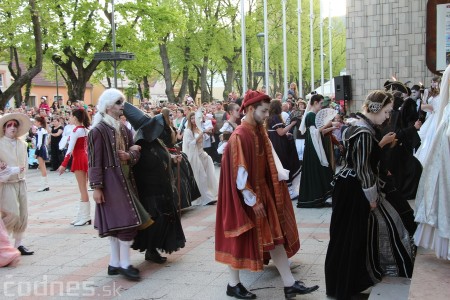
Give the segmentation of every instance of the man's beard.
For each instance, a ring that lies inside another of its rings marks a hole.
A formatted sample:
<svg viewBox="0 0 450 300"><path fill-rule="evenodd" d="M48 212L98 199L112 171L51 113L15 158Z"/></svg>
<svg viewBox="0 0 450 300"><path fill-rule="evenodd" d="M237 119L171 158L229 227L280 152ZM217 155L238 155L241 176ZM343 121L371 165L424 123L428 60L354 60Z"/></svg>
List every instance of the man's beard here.
<svg viewBox="0 0 450 300"><path fill-rule="evenodd" d="M257 125L262 125L264 123L264 119L257 115L255 110L253 113L253 118Z"/></svg>

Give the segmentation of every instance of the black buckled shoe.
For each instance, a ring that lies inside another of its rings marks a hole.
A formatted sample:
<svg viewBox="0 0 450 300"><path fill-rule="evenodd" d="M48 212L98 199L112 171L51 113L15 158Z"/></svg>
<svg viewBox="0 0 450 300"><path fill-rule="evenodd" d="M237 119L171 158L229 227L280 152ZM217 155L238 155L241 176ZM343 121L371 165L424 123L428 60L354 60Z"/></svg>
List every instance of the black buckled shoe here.
<svg viewBox="0 0 450 300"><path fill-rule="evenodd" d="M240 283L238 283L235 287L231 287L228 283L226 294L229 296L234 297L238 299L256 299L256 295L250 292Z"/></svg>
<svg viewBox="0 0 450 300"><path fill-rule="evenodd" d="M108 269L107 271L108 275L118 275L119 273L119 268L121 267L114 267L110 265L108 265Z"/></svg>
<svg viewBox="0 0 450 300"><path fill-rule="evenodd" d="M166 262L167 261L167 257L165 257L161 256L159 252L155 249L148 249L145 254L145 260L155 262L155 263L162 264Z"/></svg>
<svg viewBox="0 0 450 300"><path fill-rule="evenodd" d="M140 279L139 270L130 265L127 269L126 269L119 267L118 270L119 273L128 279L134 281L139 281Z"/></svg>
<svg viewBox="0 0 450 300"><path fill-rule="evenodd" d="M17 248L21 254L21 255L25 256L28 255L33 255L34 253L34 251L31 251L29 250L25 247L21 245L22 246L20 246Z"/></svg>
<svg viewBox="0 0 450 300"><path fill-rule="evenodd" d="M310 293L318 289L320 287L317 285L310 287L306 287L303 282L299 281L295 281L294 285L290 287L284 287L285 299L290 299L296 297L297 294L301 295Z"/></svg>

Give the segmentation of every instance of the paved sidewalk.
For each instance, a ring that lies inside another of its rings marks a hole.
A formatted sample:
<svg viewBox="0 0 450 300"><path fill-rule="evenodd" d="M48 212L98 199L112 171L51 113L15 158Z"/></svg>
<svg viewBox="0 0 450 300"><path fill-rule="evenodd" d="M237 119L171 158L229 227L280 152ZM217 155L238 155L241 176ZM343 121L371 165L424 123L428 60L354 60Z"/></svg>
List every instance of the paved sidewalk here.
<svg viewBox="0 0 450 300"><path fill-rule="evenodd" d="M186 247L168 256L168 262L163 265L146 262L143 253L132 251L132 264L140 269L143 279L139 282L130 282L119 276L107 276L106 271L109 260L109 240L99 238L93 226L74 227L69 224L75 213L78 191L73 173L66 173L60 176L54 172L49 172L50 192L38 193L39 173L36 169L28 171L29 219L29 226L25 236L24 245L35 251L35 255L23 258L16 268L0 268L0 299L88 299L111 298L139 299L232 299L225 294L228 277L227 266L214 262L214 246L215 206L193 207L183 212L182 221L187 241ZM331 208L311 209L295 209L301 241L301 250L291 259L294 276L309 285L319 284L320 289L309 295L301 296L301 299L325 299L324 264L329 237L328 232ZM243 284L256 293L259 299L284 299L283 284L274 264L270 264L262 273L242 272L241 277ZM92 199L90 204L94 209L94 203Z"/></svg>

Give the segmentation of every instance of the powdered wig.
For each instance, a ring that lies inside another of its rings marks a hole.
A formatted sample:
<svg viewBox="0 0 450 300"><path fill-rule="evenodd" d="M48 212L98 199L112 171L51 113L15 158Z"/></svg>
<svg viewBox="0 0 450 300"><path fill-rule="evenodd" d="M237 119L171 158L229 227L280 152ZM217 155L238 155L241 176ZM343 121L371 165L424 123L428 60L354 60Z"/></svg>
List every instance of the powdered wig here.
<svg viewBox="0 0 450 300"><path fill-rule="evenodd" d="M104 117L104 114L106 114L106 110L114 105L116 101L122 99L125 101L126 99L123 93L118 90L114 88L111 88L104 91L99 98L97 105L97 113L94 115L92 123L92 128L96 126L97 124L101 122Z"/></svg>

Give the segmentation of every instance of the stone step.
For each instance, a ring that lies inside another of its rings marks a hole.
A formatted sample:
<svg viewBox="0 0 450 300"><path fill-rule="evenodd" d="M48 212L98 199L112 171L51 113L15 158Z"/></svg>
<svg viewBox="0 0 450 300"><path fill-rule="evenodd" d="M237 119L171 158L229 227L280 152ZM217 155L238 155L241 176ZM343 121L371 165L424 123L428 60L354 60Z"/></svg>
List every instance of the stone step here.
<svg viewBox="0 0 450 300"><path fill-rule="evenodd" d="M450 299L450 261L437 258L433 250L429 250L419 247L416 258L409 295L409 299L419 300L425 300L429 299L438 300Z"/></svg>
<svg viewBox="0 0 450 300"><path fill-rule="evenodd" d="M375 285L370 293L369 300L387 300L385 299L394 300L403 300L408 299L409 290L410 290L411 279L398 277L384 277L381 282Z"/></svg>

